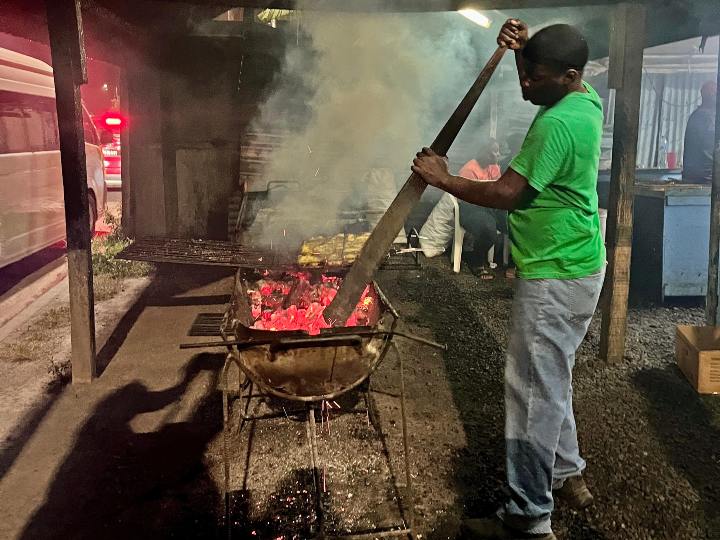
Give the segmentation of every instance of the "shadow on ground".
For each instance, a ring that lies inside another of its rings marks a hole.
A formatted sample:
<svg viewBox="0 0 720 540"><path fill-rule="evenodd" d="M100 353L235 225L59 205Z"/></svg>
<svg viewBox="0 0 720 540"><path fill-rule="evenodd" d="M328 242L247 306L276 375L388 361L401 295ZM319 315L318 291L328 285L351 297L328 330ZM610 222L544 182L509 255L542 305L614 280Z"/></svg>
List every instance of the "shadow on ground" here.
<svg viewBox="0 0 720 540"><path fill-rule="evenodd" d="M720 538L720 488L716 482L720 465L720 406L716 396L699 396L674 365L664 369L649 369L637 373L633 380L648 402L648 419L671 465L694 487L702 502L702 515L697 516L699 523L704 522L710 538Z"/></svg>
<svg viewBox="0 0 720 540"><path fill-rule="evenodd" d="M32 516L21 537L25 539L63 538L86 539L196 537L213 537L209 532L217 529L217 510L220 497L206 471L204 455L208 443L221 429L220 401L213 384L188 422L163 423L159 430L136 434L130 423L137 415L163 409L180 400L193 379L206 369L217 373L223 361L223 355L202 354L193 358L186 368L184 379L176 385L160 391L151 391L140 383L132 382L115 391L100 402L78 433L76 443L55 475L44 504Z"/></svg>
<svg viewBox="0 0 720 540"><path fill-rule="evenodd" d="M202 305L215 304L224 305L230 299L226 295L175 297L190 290L213 282L233 272L225 268L214 268L171 265L160 265L152 279L151 283L121 319L103 346L98 352L98 376L101 376L124 342L128 334L146 307L157 305ZM37 406L26 413L22 420L17 422L17 428L8 436L7 441L0 453L0 479L6 474L22 451L24 447L63 391L68 381L58 380L48 391L48 395Z"/></svg>

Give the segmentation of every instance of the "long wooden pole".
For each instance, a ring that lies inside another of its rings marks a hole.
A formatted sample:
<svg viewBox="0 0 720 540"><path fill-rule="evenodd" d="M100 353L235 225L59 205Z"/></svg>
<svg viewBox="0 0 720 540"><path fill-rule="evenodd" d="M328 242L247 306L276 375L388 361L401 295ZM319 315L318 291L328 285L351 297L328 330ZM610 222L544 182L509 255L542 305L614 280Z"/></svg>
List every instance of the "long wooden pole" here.
<svg viewBox="0 0 720 540"><path fill-rule="evenodd" d="M645 41L645 7L641 4L622 3L616 6L611 30L609 86L616 89L610 192L606 238L607 242L608 264L605 295L603 302L600 348L600 356L608 362L620 362L624 356L630 273L633 215L633 206L639 119L643 53Z"/></svg>
<svg viewBox="0 0 720 540"><path fill-rule="evenodd" d="M716 109L714 143L714 155L711 194L711 210L709 256L708 281L706 304L706 324L715 326L720 324L718 309L718 295L720 291L720 249L720 92L718 92L716 100ZM720 54L718 60L718 66L717 83L720 88Z"/></svg>
<svg viewBox="0 0 720 540"><path fill-rule="evenodd" d="M352 312L364 289L385 257L399 231L403 226L413 208L419 200L426 187L425 181L413 172L408 179L372 232L359 254L357 259L346 276L334 300L325 310L325 320L334 327L343 325ZM485 88L506 50L504 47L498 47L450 118L444 126L430 147L438 154L444 157Z"/></svg>
<svg viewBox="0 0 720 540"><path fill-rule="evenodd" d="M90 382L96 375L94 302L87 181L83 123L80 93L80 85L87 82L80 0L46 0L46 9L53 67L59 132L66 226L71 325L72 373L73 382Z"/></svg>

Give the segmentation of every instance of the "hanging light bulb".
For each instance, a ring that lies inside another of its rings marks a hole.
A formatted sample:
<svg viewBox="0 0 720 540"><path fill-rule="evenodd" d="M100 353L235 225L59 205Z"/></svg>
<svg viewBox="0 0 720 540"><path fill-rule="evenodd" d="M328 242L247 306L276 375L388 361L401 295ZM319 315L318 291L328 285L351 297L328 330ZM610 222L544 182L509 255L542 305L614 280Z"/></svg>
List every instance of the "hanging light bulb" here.
<svg viewBox="0 0 720 540"><path fill-rule="evenodd" d="M492 24L490 19L482 13L474 9L467 8L458 10L459 14L475 23L484 28L489 28Z"/></svg>

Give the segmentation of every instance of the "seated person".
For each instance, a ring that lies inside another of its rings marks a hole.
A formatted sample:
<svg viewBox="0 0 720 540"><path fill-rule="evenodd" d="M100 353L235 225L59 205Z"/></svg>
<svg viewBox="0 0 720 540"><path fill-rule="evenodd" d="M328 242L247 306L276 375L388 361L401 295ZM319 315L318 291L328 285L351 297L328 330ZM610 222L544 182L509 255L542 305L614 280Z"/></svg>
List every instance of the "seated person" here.
<svg viewBox="0 0 720 540"><path fill-rule="evenodd" d="M461 226L473 236L473 252L466 258L472 271L479 275L481 279L492 279L493 275L488 268L487 254L491 247L496 244L498 230L503 230L505 221L503 213L496 210L475 205L458 199ZM496 181L502 173L498 164L500 153L498 142L491 138L487 143L482 146L477 159L471 160L460 169L459 176L480 181Z"/></svg>
<svg viewBox="0 0 720 540"><path fill-rule="evenodd" d="M479 274L482 279L492 279L493 275L488 269L487 260L487 253L495 243L498 230L504 230L505 217L503 212L478 206L458 200L460 225L473 237L473 254L467 258L473 272ZM431 257L442 252L452 236L452 222L454 218L452 208L451 195L445 193L437 204L420 233L421 239L421 246L426 255ZM499 148L497 141L491 139L482 145L478 157L466 163L460 170L458 174L463 177L479 181L495 181L502 175L498 164ZM444 246L438 251L429 246L433 241L429 237L436 224L440 230L437 239Z"/></svg>

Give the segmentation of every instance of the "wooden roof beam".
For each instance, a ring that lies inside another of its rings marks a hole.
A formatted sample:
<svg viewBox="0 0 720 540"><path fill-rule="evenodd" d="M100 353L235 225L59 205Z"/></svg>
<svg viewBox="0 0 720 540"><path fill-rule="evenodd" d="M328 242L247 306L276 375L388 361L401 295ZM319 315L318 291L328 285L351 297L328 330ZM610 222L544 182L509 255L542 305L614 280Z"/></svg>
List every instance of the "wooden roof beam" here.
<svg viewBox="0 0 720 540"><path fill-rule="evenodd" d="M544 0L541 7L535 0L492 0L478 1L456 0L393 0L382 6L378 6L377 0L356 0L350 3L343 0L307 0L303 5L303 9L313 11L360 12L431 12L454 11L466 7L470 7L481 10L500 9L516 9L566 7L605 4L615 4L619 0ZM195 0L193 4L198 5L234 7L256 8L297 9L297 0L246 0L231 2L224 0ZM178 3L182 0L157 0L169 4Z"/></svg>

